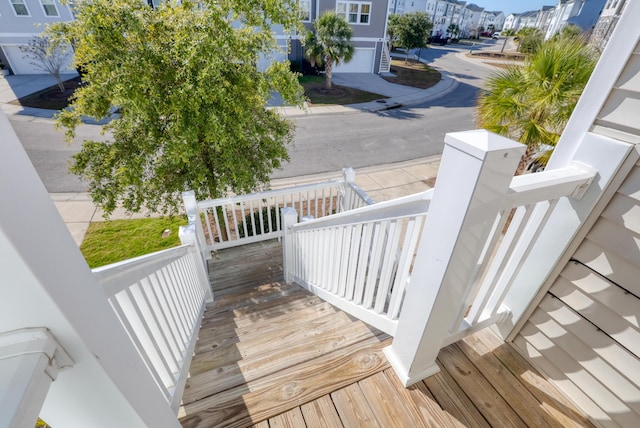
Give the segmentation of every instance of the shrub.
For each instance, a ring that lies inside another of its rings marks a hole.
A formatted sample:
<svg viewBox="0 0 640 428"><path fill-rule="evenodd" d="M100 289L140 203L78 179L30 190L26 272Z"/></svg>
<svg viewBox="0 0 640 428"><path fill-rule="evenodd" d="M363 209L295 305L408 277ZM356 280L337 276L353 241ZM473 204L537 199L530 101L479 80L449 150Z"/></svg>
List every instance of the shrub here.
<svg viewBox="0 0 640 428"><path fill-rule="evenodd" d="M263 217L265 233L273 232L281 229L278 225L277 216L278 208L274 207L268 209L265 207L260 211L256 211L246 215L238 230L238 234L240 238L245 238L245 225L246 227L246 237L262 234L262 229L260 226L260 218ZM271 227L268 229L269 219L269 214L270 212ZM253 228L254 223L256 227L255 232ZM253 223L252 220L252 215L253 217Z"/></svg>

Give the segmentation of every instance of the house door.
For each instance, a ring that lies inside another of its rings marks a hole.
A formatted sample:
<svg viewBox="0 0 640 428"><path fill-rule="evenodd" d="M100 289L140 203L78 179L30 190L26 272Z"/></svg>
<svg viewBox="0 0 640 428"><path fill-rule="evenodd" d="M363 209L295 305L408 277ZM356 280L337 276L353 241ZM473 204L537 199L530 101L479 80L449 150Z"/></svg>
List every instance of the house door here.
<svg viewBox="0 0 640 428"><path fill-rule="evenodd" d="M514 340L514 346L545 373L597 423L603 426L640 427L640 164L636 164L590 230Z"/></svg>

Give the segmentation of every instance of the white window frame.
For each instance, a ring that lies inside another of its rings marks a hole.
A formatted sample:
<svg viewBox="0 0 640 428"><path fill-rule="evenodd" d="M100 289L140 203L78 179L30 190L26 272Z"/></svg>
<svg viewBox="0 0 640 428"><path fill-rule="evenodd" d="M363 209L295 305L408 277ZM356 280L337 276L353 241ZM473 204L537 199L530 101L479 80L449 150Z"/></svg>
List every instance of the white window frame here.
<svg viewBox="0 0 640 428"><path fill-rule="evenodd" d="M15 16L18 17L30 17L31 15L28 7L25 1L26 0L8 0L13 11ZM15 6L17 4L22 4L27 12L27 14L25 15L21 15L17 13Z"/></svg>
<svg viewBox="0 0 640 428"><path fill-rule="evenodd" d="M300 18L302 22L311 22L312 11L311 10L311 0L298 0L300 13L301 11L302 13L302 4L308 4L308 19L303 19L302 16Z"/></svg>
<svg viewBox="0 0 640 428"><path fill-rule="evenodd" d="M372 2L354 1L336 1L336 14L344 17L347 22L351 25L370 25L372 12ZM357 5L356 22L351 22L349 19L351 14L354 14L350 12L350 5ZM368 13L362 13L362 5L368 5L369 9ZM339 5L345 4L345 11L340 13L339 9ZM367 22L361 22L363 16L367 16Z"/></svg>
<svg viewBox="0 0 640 428"><path fill-rule="evenodd" d="M59 9L58 8L55 0L40 0L40 3L42 7L44 15L49 18L60 17ZM48 6L53 6L55 10L56 15L49 15L45 6L45 1L50 1L50 4L46 5Z"/></svg>

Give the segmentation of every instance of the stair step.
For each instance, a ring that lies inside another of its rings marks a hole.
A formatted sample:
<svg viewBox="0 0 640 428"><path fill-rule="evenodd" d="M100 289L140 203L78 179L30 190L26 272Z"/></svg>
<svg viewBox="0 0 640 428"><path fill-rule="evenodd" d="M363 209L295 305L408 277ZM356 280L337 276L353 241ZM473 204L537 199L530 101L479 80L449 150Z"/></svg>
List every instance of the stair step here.
<svg viewBox="0 0 640 428"><path fill-rule="evenodd" d="M248 354L246 358L240 350L233 347L225 349L228 352L221 352L220 361L216 358L203 361L196 365L196 372L188 381L183 398L183 403L190 403L225 390L274 374L291 367L302 364L314 358L320 358L336 349L343 348L371 337L371 333L364 323L351 321L345 313L329 315L330 319L317 320L298 327L298 332L294 333L289 329L291 337L278 342L279 336L275 334L272 340L266 342L258 340L255 344L244 344L243 349Z"/></svg>
<svg viewBox="0 0 640 428"><path fill-rule="evenodd" d="M287 305L287 312L283 313L282 309L278 307L266 309L256 313L257 323L249 317L241 318L237 322L229 321L207 328L201 329L199 336L199 341L206 346L196 347L195 354L201 353L246 340L256 335L262 335L274 330L278 330L283 323L296 324L315 319L327 314L337 312L334 307L315 296L305 296L289 303L283 303Z"/></svg>
<svg viewBox="0 0 640 428"><path fill-rule="evenodd" d="M388 363L381 350L392 342L388 335L382 334L371 337L349 346L282 371L185 405L180 414L180 421L184 427L245 427L259 422L316 399L330 392L356 382L366 377L389 368Z"/></svg>
<svg viewBox="0 0 640 428"><path fill-rule="evenodd" d="M273 343L277 342L278 348L297 345L295 343L341 325L346 326L353 321L344 313L328 310L324 316L315 311L307 313L308 319L303 321L302 317L297 317L286 322L275 321L260 328L253 327L242 329L236 337L227 337L217 341L220 345L199 354L194 355L190 370L192 376L229 364L237 362L239 358L255 358L259 353L272 352ZM304 321L303 329L299 324Z"/></svg>

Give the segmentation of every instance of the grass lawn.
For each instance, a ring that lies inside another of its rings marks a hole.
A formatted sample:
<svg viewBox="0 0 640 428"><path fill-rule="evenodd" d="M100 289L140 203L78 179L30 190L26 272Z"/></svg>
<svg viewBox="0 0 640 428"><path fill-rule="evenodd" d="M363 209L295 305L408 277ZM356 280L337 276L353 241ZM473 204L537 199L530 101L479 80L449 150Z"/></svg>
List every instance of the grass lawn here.
<svg viewBox="0 0 640 428"><path fill-rule="evenodd" d="M11 102L9 103L16 105L20 105L24 107L30 107L54 110L60 110L66 108L69 102L69 98L80 84L80 76L73 79L65 81L64 85L66 89L64 93L61 93L57 85L52 86L43 90Z"/></svg>
<svg viewBox="0 0 640 428"><path fill-rule="evenodd" d="M381 77L389 82L422 89L426 89L435 85L441 80L441 76L439 72L420 62L410 59L405 63L404 59L393 59L391 65L391 71L396 77L386 76Z"/></svg>
<svg viewBox="0 0 640 428"><path fill-rule="evenodd" d="M300 76L299 81L311 105L328 104L336 104L343 105L367 102L379 99L388 98L381 95L359 90L354 88L350 88L337 85L332 85L332 89L327 90L325 86L325 76Z"/></svg>
<svg viewBox="0 0 640 428"><path fill-rule="evenodd" d="M179 226L188 224L185 216L176 216L174 217L150 218L127 220L117 220L91 223L80 249L90 267L94 268L173 247L180 245L178 230ZM164 230L170 230L169 236L163 237Z"/></svg>

